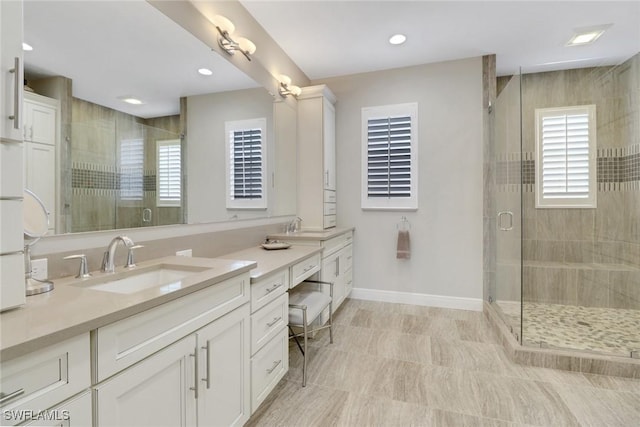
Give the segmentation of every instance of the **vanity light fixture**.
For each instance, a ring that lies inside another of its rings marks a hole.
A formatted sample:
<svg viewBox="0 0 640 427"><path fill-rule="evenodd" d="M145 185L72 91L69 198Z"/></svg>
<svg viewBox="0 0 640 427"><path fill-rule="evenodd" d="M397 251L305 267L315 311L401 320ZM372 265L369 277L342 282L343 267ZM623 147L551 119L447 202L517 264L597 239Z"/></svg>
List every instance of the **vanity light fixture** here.
<svg viewBox="0 0 640 427"><path fill-rule="evenodd" d="M213 73L213 71L207 68L200 68L199 70L198 68L198 73L205 76L211 76Z"/></svg>
<svg viewBox="0 0 640 427"><path fill-rule="evenodd" d="M279 92L280 96L284 98L289 95L293 95L295 98L301 94L301 88L297 86L291 84L292 82L291 78L286 75L280 75L280 83Z"/></svg>
<svg viewBox="0 0 640 427"><path fill-rule="evenodd" d="M234 24L227 18L221 15L217 15L213 17L213 22L219 34L218 41L219 46L228 54L232 55L237 51L241 52L250 62L251 60L251 56L256 50L255 44L250 40L243 37L239 37L235 40L230 36L235 30Z"/></svg>
<svg viewBox="0 0 640 427"><path fill-rule="evenodd" d="M403 34L395 34L389 38L389 43L393 45L398 45L402 44L406 41L407 37Z"/></svg>
<svg viewBox="0 0 640 427"><path fill-rule="evenodd" d="M22 45L23 52L24 51L33 51L33 47L27 43L23 42Z"/></svg>
<svg viewBox="0 0 640 427"><path fill-rule="evenodd" d="M574 46L578 46L590 44L596 41L612 24L608 24L595 27L579 28L574 30L574 34L565 46L569 47Z"/></svg>

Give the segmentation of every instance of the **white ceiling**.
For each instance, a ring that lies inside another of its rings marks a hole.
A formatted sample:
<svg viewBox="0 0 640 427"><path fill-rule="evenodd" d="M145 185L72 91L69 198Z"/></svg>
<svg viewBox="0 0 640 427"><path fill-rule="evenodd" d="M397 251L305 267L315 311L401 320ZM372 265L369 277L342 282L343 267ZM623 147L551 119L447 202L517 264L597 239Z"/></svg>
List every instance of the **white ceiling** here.
<svg viewBox="0 0 640 427"><path fill-rule="evenodd" d="M312 80L328 77L492 54L497 54L498 75L514 74L521 66L525 72L617 64L640 51L640 1L374 1L296 1L240 0L245 7L285 51ZM596 43L589 46L564 47L576 29L604 24L613 24ZM394 33L405 33L409 39L402 46L391 46L387 40Z"/></svg>
<svg viewBox="0 0 640 427"><path fill-rule="evenodd" d="M26 0L24 6L24 40L34 47L33 51L24 53L26 75L37 76L61 75L73 79L73 96L144 118L162 116L179 113L179 97L259 86L230 63L145 1L137 0L115 1L40 1ZM118 98L130 96L143 100L143 105L129 105ZM215 73L209 78L198 74L197 68L208 67Z"/></svg>
<svg viewBox="0 0 640 427"><path fill-rule="evenodd" d="M240 0L245 7L310 78L315 79L496 53L499 75L515 73L520 65L527 71L615 64L640 51L640 1L496 1L306 1ZM178 113L179 97L254 87L256 83L215 52L143 0L107 1L47 1L25 0L25 41L33 45L34 51L25 53L25 68L29 76L62 75L72 78L74 96L141 117L154 117ZM564 46L576 28L613 23L609 30L593 45L569 48ZM409 40L401 46L390 46L388 37L397 32L405 33ZM127 105L118 98L132 96L141 99L145 104L138 106ZM204 66L214 70L213 77L203 77L195 71Z"/></svg>

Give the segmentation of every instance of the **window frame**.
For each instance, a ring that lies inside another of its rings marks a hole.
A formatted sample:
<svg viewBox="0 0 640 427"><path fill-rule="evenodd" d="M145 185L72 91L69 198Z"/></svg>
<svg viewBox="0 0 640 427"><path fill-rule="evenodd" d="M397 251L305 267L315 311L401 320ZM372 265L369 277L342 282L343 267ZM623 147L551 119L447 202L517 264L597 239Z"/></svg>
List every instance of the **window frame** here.
<svg viewBox="0 0 640 427"><path fill-rule="evenodd" d="M267 153L267 122L266 118L256 118L247 120L225 121L225 179L226 209L266 210L268 206ZM237 199L233 197L232 190L234 186L231 175L232 171L233 155L234 132L250 130L251 129L261 129L261 166L261 197L253 199Z"/></svg>
<svg viewBox="0 0 640 427"><path fill-rule="evenodd" d="M419 144L418 125L418 102L367 107L362 108L361 115L361 206L362 210L387 210L414 211L418 209L418 148ZM411 121L410 154L409 164L410 170L410 197L368 197L369 189L368 182L369 170L368 166L369 160L369 143L368 136L369 120L398 117L409 116Z"/></svg>
<svg viewBox="0 0 640 427"><path fill-rule="evenodd" d="M536 161L535 172L535 193L536 208L597 208L597 149L596 104L584 105L535 109L535 157ZM542 133L543 119L547 117L586 114L588 118L588 188L587 197L544 197L543 164Z"/></svg>
<svg viewBox="0 0 640 427"><path fill-rule="evenodd" d="M156 140L156 207L180 207L182 202L182 149L181 138L176 139L162 140ZM180 194L178 199L163 199L161 192L161 178L160 151L162 146L175 146L179 147L180 158L179 175L179 184Z"/></svg>

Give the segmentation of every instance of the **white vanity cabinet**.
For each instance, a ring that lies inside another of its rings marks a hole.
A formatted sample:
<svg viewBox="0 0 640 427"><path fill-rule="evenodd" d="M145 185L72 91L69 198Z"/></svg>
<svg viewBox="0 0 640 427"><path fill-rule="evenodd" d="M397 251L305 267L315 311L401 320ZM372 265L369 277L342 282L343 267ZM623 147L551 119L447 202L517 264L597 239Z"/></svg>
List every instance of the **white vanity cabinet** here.
<svg viewBox="0 0 640 427"><path fill-rule="evenodd" d="M25 424L27 426L56 427L86 427L92 425L91 391L87 390L79 395L74 397L47 411L42 413L39 418Z"/></svg>
<svg viewBox="0 0 640 427"><path fill-rule="evenodd" d="M63 412L49 408L64 408L66 404L60 404L75 395L87 391L90 386L90 353L89 332L2 363L0 372L2 421L3 425L14 425L34 421L34 425L61 423L71 416L78 421L77 425L83 425L80 420L86 419L86 413L91 414L91 401L86 399L74 403L68 417Z"/></svg>
<svg viewBox="0 0 640 427"><path fill-rule="evenodd" d="M326 85L304 87L301 94L298 98L298 174L297 213L303 220L304 229L315 230L322 230L336 226L336 175L335 120L335 96Z"/></svg>
<svg viewBox="0 0 640 427"><path fill-rule="evenodd" d="M247 272L186 296L98 329L92 337L96 347L96 383L93 387L97 427L110 426L138 426L243 425L250 416L250 302L249 288L250 278Z"/></svg>
<svg viewBox="0 0 640 427"><path fill-rule="evenodd" d="M0 311L25 304L23 244L22 203L23 189L22 95L23 75L22 47L23 33L22 27L23 5L22 1L0 1L0 215L2 222L0 235Z"/></svg>
<svg viewBox="0 0 640 427"><path fill-rule="evenodd" d="M288 335L287 331L288 317L288 295L286 291L289 287L290 271L285 268L258 280L251 285L251 410L252 414L275 387L288 370Z"/></svg>

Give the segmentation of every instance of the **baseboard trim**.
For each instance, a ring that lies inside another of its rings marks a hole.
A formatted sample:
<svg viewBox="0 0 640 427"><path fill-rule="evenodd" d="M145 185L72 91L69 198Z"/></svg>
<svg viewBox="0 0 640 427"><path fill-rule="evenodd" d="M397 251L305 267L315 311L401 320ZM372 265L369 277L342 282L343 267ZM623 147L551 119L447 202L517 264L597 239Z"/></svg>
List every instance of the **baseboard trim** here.
<svg viewBox="0 0 640 427"><path fill-rule="evenodd" d="M483 311L483 299L458 297L435 295L415 293L380 290L361 288L353 288L349 296L351 298L356 299L396 303L400 303L416 305L476 311Z"/></svg>

